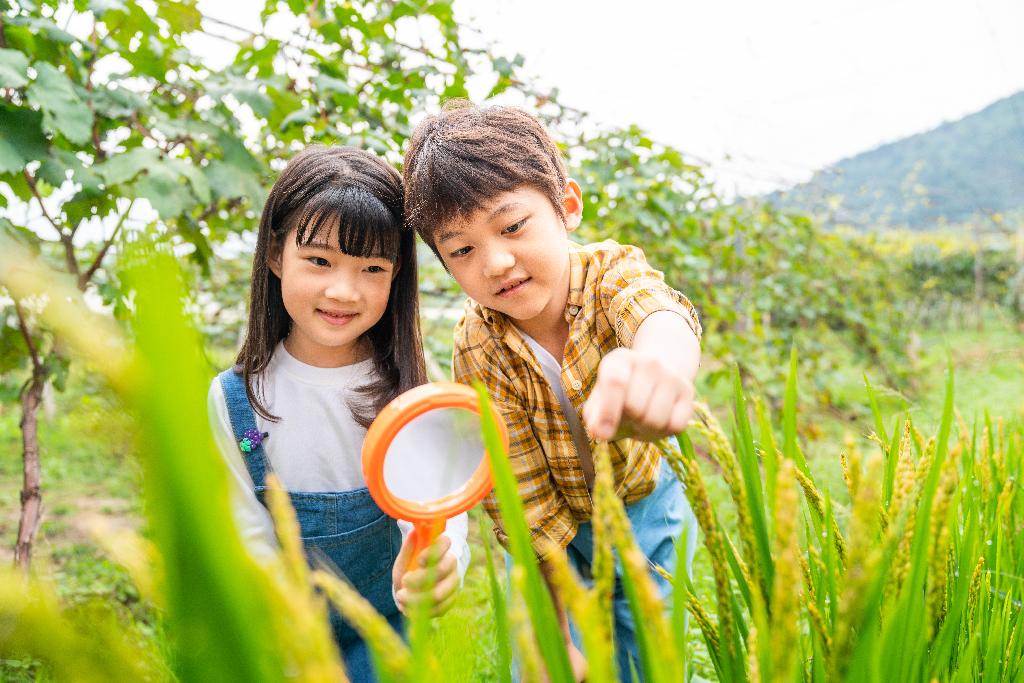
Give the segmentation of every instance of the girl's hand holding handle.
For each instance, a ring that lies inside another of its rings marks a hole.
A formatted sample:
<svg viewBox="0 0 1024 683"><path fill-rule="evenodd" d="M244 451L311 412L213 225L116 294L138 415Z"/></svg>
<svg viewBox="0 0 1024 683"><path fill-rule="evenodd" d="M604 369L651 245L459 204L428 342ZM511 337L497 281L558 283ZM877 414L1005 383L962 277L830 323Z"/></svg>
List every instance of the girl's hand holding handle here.
<svg viewBox="0 0 1024 683"><path fill-rule="evenodd" d="M443 534L424 552L417 559L415 566L406 571L409 556L412 550L411 533L403 541L403 545L396 559L393 570L393 583L395 590L396 603L402 613L408 615L413 606L424 601L430 604L432 617L438 617L447 612L454 603L460 581L456 557L451 550L451 540Z"/></svg>

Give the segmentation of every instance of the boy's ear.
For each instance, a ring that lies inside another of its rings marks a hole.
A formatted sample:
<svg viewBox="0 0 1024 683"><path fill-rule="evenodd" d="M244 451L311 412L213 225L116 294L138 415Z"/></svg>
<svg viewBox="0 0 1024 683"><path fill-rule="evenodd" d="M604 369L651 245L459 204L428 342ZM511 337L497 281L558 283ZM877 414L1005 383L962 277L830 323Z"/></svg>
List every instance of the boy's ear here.
<svg viewBox="0 0 1024 683"><path fill-rule="evenodd" d="M583 209L583 201L581 187L574 179L569 178L566 183L563 198L563 207L565 214L565 219L566 229L570 232L578 228L581 222Z"/></svg>

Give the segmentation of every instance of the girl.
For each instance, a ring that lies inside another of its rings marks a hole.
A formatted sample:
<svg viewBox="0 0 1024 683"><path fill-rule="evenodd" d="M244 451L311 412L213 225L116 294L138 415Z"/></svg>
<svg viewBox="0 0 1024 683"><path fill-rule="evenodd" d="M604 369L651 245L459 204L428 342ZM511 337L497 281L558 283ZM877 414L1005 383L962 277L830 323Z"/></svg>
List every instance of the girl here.
<svg viewBox="0 0 1024 683"><path fill-rule="evenodd" d="M397 629L402 627L400 613L416 598L432 592L438 615L449 608L468 563L465 514L450 521L433 551L440 557L434 586L425 586L425 568L404 573L409 525L396 523L381 512L364 486L360 453L366 429L377 412L399 393L426 382L418 319L414 233L403 223L401 179L397 172L373 154L352 148L312 147L295 156L272 188L261 217L252 273L248 327L236 366L215 378L208 401L216 438L230 468L234 514L246 546L258 557L276 552L272 521L264 506L265 474L271 469L289 492L308 553L327 558ZM374 680L366 645L348 624L332 611L332 625L352 681Z"/></svg>

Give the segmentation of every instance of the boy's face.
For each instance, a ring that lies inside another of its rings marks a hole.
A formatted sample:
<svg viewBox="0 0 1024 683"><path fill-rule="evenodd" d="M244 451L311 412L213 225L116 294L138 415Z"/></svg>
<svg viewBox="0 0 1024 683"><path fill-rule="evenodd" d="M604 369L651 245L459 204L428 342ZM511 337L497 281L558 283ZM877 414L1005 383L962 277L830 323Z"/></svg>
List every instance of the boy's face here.
<svg viewBox="0 0 1024 683"><path fill-rule="evenodd" d="M461 220L445 226L437 234L437 247L445 265L466 293L481 305L509 316L528 332L533 324L554 322L561 318L568 294L569 272L567 233L579 225L582 209L582 201L579 184L569 179L562 202L566 217L564 224L548 196L528 185L496 196L489 204Z"/></svg>

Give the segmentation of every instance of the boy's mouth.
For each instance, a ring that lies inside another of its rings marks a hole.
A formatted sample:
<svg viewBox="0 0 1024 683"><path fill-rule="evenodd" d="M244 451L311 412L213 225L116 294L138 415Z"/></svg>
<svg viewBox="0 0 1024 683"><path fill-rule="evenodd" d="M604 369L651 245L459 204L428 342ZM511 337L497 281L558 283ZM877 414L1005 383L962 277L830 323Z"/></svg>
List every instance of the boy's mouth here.
<svg viewBox="0 0 1024 683"><path fill-rule="evenodd" d="M508 296L516 293L522 289L525 284L529 282L532 278L526 277L528 278L519 278L506 282L496 293L497 296Z"/></svg>
<svg viewBox="0 0 1024 683"><path fill-rule="evenodd" d="M317 308L316 312L318 316L329 324L338 326L346 324L356 317L357 314L353 312L333 311Z"/></svg>

